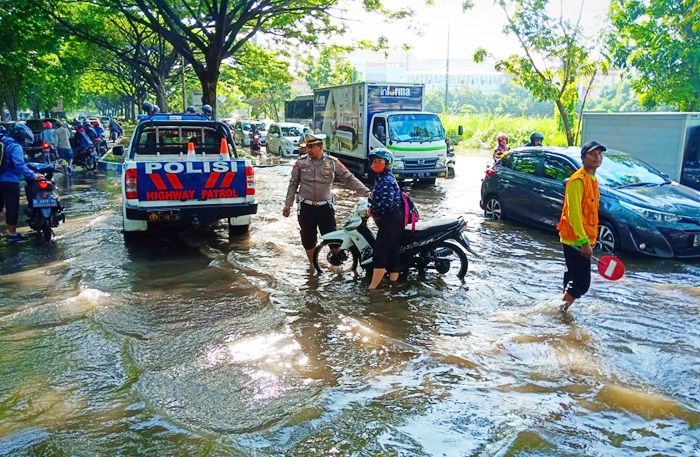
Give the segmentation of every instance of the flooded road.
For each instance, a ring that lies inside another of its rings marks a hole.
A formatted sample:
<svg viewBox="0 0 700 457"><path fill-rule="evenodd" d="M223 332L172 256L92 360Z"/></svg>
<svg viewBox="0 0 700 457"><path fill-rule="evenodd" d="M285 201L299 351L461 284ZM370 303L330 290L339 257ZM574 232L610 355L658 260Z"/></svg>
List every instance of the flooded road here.
<svg viewBox="0 0 700 457"><path fill-rule="evenodd" d="M457 179L410 191L424 218L465 214L469 237L480 258L470 256L470 268L463 284L455 278L412 277L394 289L368 294L366 280L316 276L307 266L295 217L281 217L290 165L256 168L259 209L248 236L229 240L225 226L205 236L180 235L151 240L126 249L122 237L118 177L77 174L71 186L60 185L68 222L57 229L57 239L47 247L27 240L14 248L0 243L0 455L175 455L306 456L310 455L493 456L696 456L700 447L700 262L625 257L627 277L613 284L595 275L590 293L572 307L572 317L562 316L557 309L564 266L557 235L515 224L485 221L477 202L485 158L458 157ZM338 220L341 224L352 208L354 196L339 188Z"/></svg>

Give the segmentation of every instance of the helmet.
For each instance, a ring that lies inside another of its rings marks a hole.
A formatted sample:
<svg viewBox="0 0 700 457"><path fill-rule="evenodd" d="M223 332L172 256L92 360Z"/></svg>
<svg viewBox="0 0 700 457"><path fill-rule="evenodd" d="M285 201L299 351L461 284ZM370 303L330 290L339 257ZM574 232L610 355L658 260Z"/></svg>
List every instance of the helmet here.
<svg viewBox="0 0 700 457"><path fill-rule="evenodd" d="M154 105L152 109L151 115L152 114L156 114L160 112L160 108L156 105Z"/></svg>
<svg viewBox="0 0 700 457"><path fill-rule="evenodd" d="M190 105L186 109L186 113L195 114L196 112L196 111L195 107Z"/></svg>
<svg viewBox="0 0 700 457"><path fill-rule="evenodd" d="M153 104L152 104L149 102L144 102L142 106L143 111L148 114L150 115L153 109Z"/></svg>
<svg viewBox="0 0 700 457"><path fill-rule="evenodd" d="M11 129L10 134L20 145L24 145L26 143L30 144L34 142L34 136L30 128L23 124L16 122Z"/></svg>
<svg viewBox="0 0 700 457"><path fill-rule="evenodd" d="M211 106L207 104L206 104L202 106L202 113L206 115L207 116L211 117L212 113L213 115L213 110Z"/></svg>
<svg viewBox="0 0 700 457"><path fill-rule="evenodd" d="M543 141L544 137L543 134L542 134L538 132L535 132L531 134L530 138L531 142L534 142L536 140Z"/></svg>
<svg viewBox="0 0 700 457"><path fill-rule="evenodd" d="M7 133L7 129L4 126L0 125L0 138L1 138Z"/></svg>
<svg viewBox="0 0 700 457"><path fill-rule="evenodd" d="M376 158L380 158L386 161L388 169L392 165L393 161L393 156L392 152L387 149L383 148L374 148L370 153L368 157L370 161Z"/></svg>
<svg viewBox="0 0 700 457"><path fill-rule="evenodd" d="M508 140L508 136L507 134L503 132L499 132L496 137L497 140L504 139Z"/></svg>
<svg viewBox="0 0 700 457"><path fill-rule="evenodd" d="M45 121L43 124L43 128L46 129L52 129L53 127L50 121Z"/></svg>

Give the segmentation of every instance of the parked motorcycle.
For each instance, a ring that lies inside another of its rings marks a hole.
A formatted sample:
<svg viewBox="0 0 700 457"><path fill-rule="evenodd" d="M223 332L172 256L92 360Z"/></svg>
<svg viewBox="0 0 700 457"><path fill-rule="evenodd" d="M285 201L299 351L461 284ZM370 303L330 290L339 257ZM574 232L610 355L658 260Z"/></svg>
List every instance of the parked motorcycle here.
<svg viewBox="0 0 700 457"><path fill-rule="evenodd" d="M443 275L454 274L462 281L468 270L468 259L465 251L476 256L463 232L467 224L461 216L457 218L442 218L427 222L417 222L414 228L408 225L404 231L400 252L401 262L405 271L412 268L423 274L427 271L434 270ZM367 198L360 198L356 204L352 214L345 223L343 229L325 234L321 237L322 241L314 250L313 263L318 273L329 272L339 273L345 271L356 271L358 264L364 269L370 271L372 267L373 246L376 239L375 235L367 225L367 213L368 203Z"/></svg>
<svg viewBox="0 0 700 457"><path fill-rule="evenodd" d="M65 222L64 208L60 204L56 187L52 179L53 175L56 170L52 164L37 163L31 162L26 165L32 170L45 176L41 180L25 179L25 190L28 204L25 209L25 213L29 227L37 232L45 242L49 242L54 235L53 228L58 227L60 222Z"/></svg>
<svg viewBox="0 0 700 457"><path fill-rule="evenodd" d="M90 146L76 149L74 153L73 164L81 166L86 169L91 171L97 168L98 155L94 146Z"/></svg>

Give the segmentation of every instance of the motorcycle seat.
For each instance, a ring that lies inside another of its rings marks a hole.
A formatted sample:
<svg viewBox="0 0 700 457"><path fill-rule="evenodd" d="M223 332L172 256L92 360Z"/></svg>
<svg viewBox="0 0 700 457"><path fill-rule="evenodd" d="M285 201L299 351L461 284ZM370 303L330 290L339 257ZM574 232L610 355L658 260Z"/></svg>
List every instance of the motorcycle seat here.
<svg viewBox="0 0 700 457"><path fill-rule="evenodd" d="M33 162L27 162L26 164L29 169L38 173L43 173L54 172L55 170L52 164Z"/></svg>
<svg viewBox="0 0 700 457"><path fill-rule="evenodd" d="M461 218L448 217L445 217L423 222L417 222L415 225L415 229L414 231L411 223L404 228L404 234L408 236L417 237L429 237L441 232L446 232L459 227L464 223Z"/></svg>

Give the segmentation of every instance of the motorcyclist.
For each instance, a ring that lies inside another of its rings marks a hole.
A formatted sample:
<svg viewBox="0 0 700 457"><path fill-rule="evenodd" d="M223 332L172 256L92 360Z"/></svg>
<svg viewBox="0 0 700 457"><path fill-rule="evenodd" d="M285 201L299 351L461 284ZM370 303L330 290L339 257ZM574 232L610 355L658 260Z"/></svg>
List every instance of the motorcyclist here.
<svg viewBox="0 0 700 457"><path fill-rule="evenodd" d="M83 125L79 124L76 126L76 130L74 138L75 144L75 148L77 151L81 151L92 146L93 143L86 132Z"/></svg>
<svg viewBox="0 0 700 457"><path fill-rule="evenodd" d="M23 125L16 123L12 127L9 133L5 127L0 126L0 210L5 209L5 219L8 231L7 238L8 242L17 242L23 238L16 230L19 213L20 191L20 183L22 176L27 179L38 180L43 178L43 174L37 174L28 168L24 160L23 145L33 143L34 139L33 134Z"/></svg>
<svg viewBox="0 0 700 457"><path fill-rule="evenodd" d="M116 120L115 118L111 118L108 127L110 131L110 140L114 142L115 141L120 137L123 135L123 130Z"/></svg>
<svg viewBox="0 0 700 457"><path fill-rule="evenodd" d="M507 134L503 132L499 132L496 137L497 142L497 146L494 150L493 157L494 163L502 159L509 152L510 148L508 144L509 139Z"/></svg>
<svg viewBox="0 0 700 457"><path fill-rule="evenodd" d="M544 137L542 133L538 132L535 132L531 134L530 138L530 142L525 145L526 146L533 147L542 146L543 141Z"/></svg>
<svg viewBox="0 0 700 457"><path fill-rule="evenodd" d="M94 130L99 138L103 138L104 134L104 130L101 126L99 122L100 121L93 121L92 124Z"/></svg>
<svg viewBox="0 0 700 457"><path fill-rule="evenodd" d="M84 132L91 141L93 141L98 137L97 133L90 123L87 120L83 122L82 126L84 130Z"/></svg>

